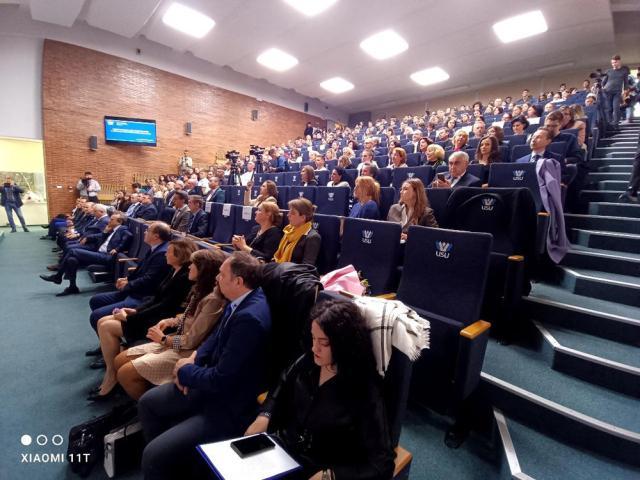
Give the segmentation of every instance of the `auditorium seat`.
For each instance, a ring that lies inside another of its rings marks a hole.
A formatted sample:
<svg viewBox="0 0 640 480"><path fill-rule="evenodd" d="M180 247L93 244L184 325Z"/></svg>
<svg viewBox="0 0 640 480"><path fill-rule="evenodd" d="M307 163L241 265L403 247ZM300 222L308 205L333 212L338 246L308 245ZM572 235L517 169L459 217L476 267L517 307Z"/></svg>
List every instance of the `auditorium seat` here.
<svg viewBox="0 0 640 480"><path fill-rule="evenodd" d="M252 228L257 224L255 220L255 213L258 208L247 206L233 205L232 210L235 218L234 222L234 234L246 236L250 233Z"/></svg>
<svg viewBox="0 0 640 480"><path fill-rule="evenodd" d="M420 153L411 153L407 154L407 160L406 162L409 167L418 167L420 164Z"/></svg>
<svg viewBox="0 0 640 480"><path fill-rule="evenodd" d="M300 174L299 170L294 172L285 172L284 175L284 185L287 186L296 186L300 185Z"/></svg>
<svg viewBox="0 0 640 480"><path fill-rule="evenodd" d="M315 172L316 178L317 181L319 186L326 186L330 179L330 173L332 173L328 170L324 170L322 171L317 171Z"/></svg>
<svg viewBox="0 0 640 480"><path fill-rule="evenodd" d="M319 214L315 214L312 222L313 228L321 235L321 247L316 264L319 274L325 274L335 269L337 263L338 255L340 251L340 234L341 220L338 216Z"/></svg>
<svg viewBox="0 0 640 480"><path fill-rule="evenodd" d="M389 164L389 159L388 155L380 155L374 157L374 161L375 161L377 166L381 168L387 167Z"/></svg>
<svg viewBox="0 0 640 480"><path fill-rule="evenodd" d="M543 208L542 203L536 170L536 164L532 163L511 164L499 163L490 165L488 182L490 187L517 188L527 188L531 193L535 203L536 211L541 211Z"/></svg>
<svg viewBox="0 0 640 480"><path fill-rule="evenodd" d="M445 223L446 211L446 205L449 197L452 191L450 188L426 188L425 190L431 207L433 210L437 221L439 225L443 225Z"/></svg>
<svg viewBox="0 0 640 480"><path fill-rule="evenodd" d="M417 178L421 180L425 186L428 186L432 181L435 175L435 172L432 166L417 166L413 167L399 168L393 170L392 186L396 189L396 195L399 196L400 189L404 181L410 178ZM397 201L397 196L395 200Z"/></svg>
<svg viewBox="0 0 640 480"><path fill-rule="evenodd" d="M171 207L166 207L160 212L159 219L159 220L166 223L170 225L174 214L175 214L175 208Z"/></svg>
<svg viewBox="0 0 640 480"><path fill-rule="evenodd" d="M315 203L317 207L317 213L331 215L344 216L348 214L349 199L351 192L350 188L346 187L327 187L321 186L315 188Z"/></svg>
<svg viewBox="0 0 640 480"><path fill-rule="evenodd" d="M376 175L376 179L381 187L387 187L391 185L392 181L393 173L393 169L389 168L379 168Z"/></svg>
<svg viewBox="0 0 640 480"><path fill-rule="evenodd" d="M301 186L292 186L290 187L286 187L283 192L284 202L282 208L286 208L288 202L294 199L299 198L305 198L309 200L314 205L316 201L316 186L309 186L305 187Z"/></svg>
<svg viewBox="0 0 640 480"><path fill-rule="evenodd" d="M217 243L221 243L226 244L230 243L232 235L234 234L235 228L235 217L233 214L233 205L229 204L213 203L212 206L212 213L215 215L216 219L215 229L212 236L212 240Z"/></svg>
<svg viewBox="0 0 640 480"><path fill-rule="evenodd" d="M386 219L390 208L395 202L396 195L397 195L395 187L380 187L380 201L379 208L381 219Z"/></svg>
<svg viewBox="0 0 640 480"><path fill-rule="evenodd" d="M338 264L339 268L351 264L356 268L369 283L372 296L394 290L398 282L398 272L401 250L400 238L402 230L399 224L391 222L350 218L345 218L343 227L342 244Z"/></svg>

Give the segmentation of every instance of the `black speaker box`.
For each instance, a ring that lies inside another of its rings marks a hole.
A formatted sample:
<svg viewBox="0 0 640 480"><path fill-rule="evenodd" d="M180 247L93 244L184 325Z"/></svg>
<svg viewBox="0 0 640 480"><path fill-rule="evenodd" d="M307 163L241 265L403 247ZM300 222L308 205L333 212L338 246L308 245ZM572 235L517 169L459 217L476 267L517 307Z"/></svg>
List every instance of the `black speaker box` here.
<svg viewBox="0 0 640 480"><path fill-rule="evenodd" d="M185 125L185 134L187 135L191 135L192 131L192 124L191 122L187 122Z"/></svg>
<svg viewBox="0 0 640 480"><path fill-rule="evenodd" d="M90 150L97 150L98 146L98 140L97 136L94 135L89 137L89 146Z"/></svg>

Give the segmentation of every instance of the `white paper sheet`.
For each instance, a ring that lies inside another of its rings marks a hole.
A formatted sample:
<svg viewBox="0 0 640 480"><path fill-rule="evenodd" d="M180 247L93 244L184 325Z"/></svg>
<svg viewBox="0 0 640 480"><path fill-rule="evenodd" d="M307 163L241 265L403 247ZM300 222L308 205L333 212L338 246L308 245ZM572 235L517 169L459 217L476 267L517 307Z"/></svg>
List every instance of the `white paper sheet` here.
<svg viewBox="0 0 640 480"><path fill-rule="evenodd" d="M214 470L223 480L263 480L281 476L285 473L298 469L300 465L276 442L275 448L250 456L242 458L231 448L230 443L239 439L232 439L214 443L199 445L198 449Z"/></svg>
<svg viewBox="0 0 640 480"><path fill-rule="evenodd" d="M222 212L222 216L227 217L229 217L231 214L231 209L232 205L230 204L225 203L223 206Z"/></svg>
<svg viewBox="0 0 640 480"><path fill-rule="evenodd" d="M210 213L211 212L212 204L214 202L206 202L205 205L205 209L204 209L206 213Z"/></svg>
<svg viewBox="0 0 640 480"><path fill-rule="evenodd" d="M242 212L242 220L247 221L251 221L252 217L253 207L249 206L244 206Z"/></svg>

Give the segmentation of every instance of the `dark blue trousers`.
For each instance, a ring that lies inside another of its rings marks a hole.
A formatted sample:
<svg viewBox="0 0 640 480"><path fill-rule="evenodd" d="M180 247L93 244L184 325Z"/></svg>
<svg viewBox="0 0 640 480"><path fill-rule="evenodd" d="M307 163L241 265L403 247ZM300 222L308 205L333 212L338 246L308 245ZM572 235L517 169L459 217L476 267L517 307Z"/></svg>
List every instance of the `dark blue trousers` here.
<svg viewBox="0 0 640 480"><path fill-rule="evenodd" d="M127 293L119 291L114 292L109 292L96 294L91 298L89 303L92 311L90 315L90 323L92 328L97 332L97 323L99 319L105 316L111 315L115 308L136 308L145 300L132 297Z"/></svg>

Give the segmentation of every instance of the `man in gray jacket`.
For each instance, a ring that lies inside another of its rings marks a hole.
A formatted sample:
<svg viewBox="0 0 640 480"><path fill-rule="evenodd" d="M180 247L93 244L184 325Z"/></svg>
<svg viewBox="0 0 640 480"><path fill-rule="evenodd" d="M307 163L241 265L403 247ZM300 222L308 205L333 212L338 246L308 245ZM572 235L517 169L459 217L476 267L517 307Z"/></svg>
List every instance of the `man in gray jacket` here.
<svg viewBox="0 0 640 480"><path fill-rule="evenodd" d="M191 214L187 204L189 196L183 191L177 191L173 197L175 212L171 221L171 229L174 230L185 233L187 232L189 222Z"/></svg>
<svg viewBox="0 0 640 480"><path fill-rule="evenodd" d="M605 105L606 120L610 126L617 128L620 120L620 107L622 91L628 89L628 81L629 69L621 65L621 59L619 55L614 55L611 60L612 68L605 72L602 84L602 92L604 97Z"/></svg>

